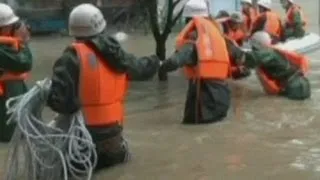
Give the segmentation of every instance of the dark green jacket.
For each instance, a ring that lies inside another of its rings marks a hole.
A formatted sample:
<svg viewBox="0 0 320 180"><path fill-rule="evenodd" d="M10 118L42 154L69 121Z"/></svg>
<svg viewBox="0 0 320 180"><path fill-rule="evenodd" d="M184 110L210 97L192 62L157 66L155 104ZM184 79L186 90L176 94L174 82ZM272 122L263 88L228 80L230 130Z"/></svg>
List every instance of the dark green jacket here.
<svg viewBox="0 0 320 180"><path fill-rule="evenodd" d="M27 44L25 47L24 47L18 52L10 47L6 45L0 45L0 57L1 61L0 66L0 73L1 75L4 71L19 72L17 73L30 71L32 67L33 58L30 50ZM13 133L15 127L14 123L8 126L6 124L8 117L6 113L7 109L5 105L6 101L10 98L23 94L27 92L27 87L24 81L19 80L17 81L3 82L4 92L4 96L0 97L0 140L5 142L9 141Z"/></svg>
<svg viewBox="0 0 320 180"><path fill-rule="evenodd" d="M1 57L0 69L3 69L8 71L19 72L23 72L30 71L32 67L32 62L33 58L32 54L28 45L26 45L18 52L14 49L6 45L1 45L0 43L0 59Z"/></svg>
<svg viewBox="0 0 320 180"><path fill-rule="evenodd" d="M0 45L0 57L1 61L0 66L0 72L6 71L17 72L26 72L31 70L33 58L30 50L27 44L25 47L24 47L18 52L12 48L6 45ZM5 82L5 95L7 98L19 95L25 93L27 90L25 82L18 80L20 81L15 81Z"/></svg>
<svg viewBox="0 0 320 180"><path fill-rule="evenodd" d="M273 78L278 80L284 84L285 84L285 89L282 94L286 96L291 99L302 100L310 97L310 86L309 82L299 71L298 67L291 63L286 59L284 55L273 49L269 48L259 50L255 50L246 53L246 58L244 63L246 67L252 68L263 67L265 71L267 71L269 75Z"/></svg>
<svg viewBox="0 0 320 180"><path fill-rule="evenodd" d="M74 48L68 47L60 58L56 62L53 67L52 84L48 99L48 105L55 111L62 114L71 114L75 112L80 108L80 104L78 95L79 73L79 61ZM103 34L85 41L95 48L105 59L107 64L117 72L126 73L131 80L147 80L155 75L159 67L159 60L155 55L138 58L131 54L124 51L118 42L113 38L105 34Z"/></svg>
<svg viewBox="0 0 320 180"><path fill-rule="evenodd" d="M290 25L286 24L284 25L283 32L283 36L284 40L288 39L289 38L299 38L304 36L305 34L304 26L304 22L302 18L300 11L296 10L295 12L294 10L293 20L293 24ZM286 10L287 13L291 6L295 6L293 4L289 6L288 7Z"/></svg>
<svg viewBox="0 0 320 180"><path fill-rule="evenodd" d="M268 70L268 73L277 79L281 79L285 80L287 79L295 73L297 69L292 66L289 61L286 60L281 54L274 50L270 48L266 48L258 51L256 50L251 51L253 52L247 52L246 55L245 66L249 68L255 68L261 66Z"/></svg>

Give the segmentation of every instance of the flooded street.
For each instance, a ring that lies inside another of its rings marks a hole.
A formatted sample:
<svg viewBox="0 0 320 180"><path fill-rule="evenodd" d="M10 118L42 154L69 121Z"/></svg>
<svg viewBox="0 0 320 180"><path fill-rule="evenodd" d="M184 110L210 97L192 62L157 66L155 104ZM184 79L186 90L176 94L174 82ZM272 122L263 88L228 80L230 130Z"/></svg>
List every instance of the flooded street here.
<svg viewBox="0 0 320 180"><path fill-rule="evenodd" d="M309 54L311 69L309 76L312 87L312 99L301 102L292 101L279 97L266 96L254 74L248 79L230 83L233 93L233 102L227 118L219 124L188 126L181 124L187 85L186 81L180 72L171 73L167 83L159 82L155 79L147 82L133 82L126 103L127 113L124 133L129 143L133 156L130 163L100 172L94 178L98 180L108 179L115 180L237 180L320 180L320 120L320 107L319 103L320 97L320 51ZM34 38L31 45L35 58L30 86L36 81L50 75L52 65L72 39L56 36ZM151 55L154 51L154 44L151 36L137 35L130 36L128 41L122 43L125 49L137 55ZM309 21L309 30L318 33L318 13L317 2L306 1L301 4ZM7 145L2 144L0 148L0 160L5 160ZM173 51L174 35L168 41L168 55ZM280 12L279 5L275 5Z"/></svg>

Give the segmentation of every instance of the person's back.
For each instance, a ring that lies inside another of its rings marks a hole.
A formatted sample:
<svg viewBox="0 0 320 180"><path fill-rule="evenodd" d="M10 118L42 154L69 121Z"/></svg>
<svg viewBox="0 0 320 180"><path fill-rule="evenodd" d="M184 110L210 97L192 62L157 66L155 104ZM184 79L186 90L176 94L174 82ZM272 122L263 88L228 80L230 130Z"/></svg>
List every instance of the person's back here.
<svg viewBox="0 0 320 180"><path fill-rule="evenodd" d="M305 74L308 69L308 61L305 57L294 52L284 50L271 46L271 39L269 35L265 32L256 32L252 38L253 52L247 52L245 63L246 67L254 68L258 67L257 70L257 74L265 91L269 94L279 95L283 95L291 99L298 100L303 100L309 98L311 94L310 89L310 85L308 80L305 76Z"/></svg>
<svg viewBox="0 0 320 180"><path fill-rule="evenodd" d="M90 4L81 4L73 9L69 18L69 31L71 36L75 37L75 41L65 51L62 56L58 59L53 68L52 85L48 97L47 105L56 112L63 115L69 115L81 110L86 121L86 125L90 133L95 144L98 155L98 162L96 170L107 167L126 161L129 154L127 146L122 134L124 119L124 102L129 80L147 80L155 74L160 64L157 56L151 56L138 59L134 56L125 52L117 41L105 33L106 23L102 14L99 9ZM83 166L75 162L75 166Z"/></svg>
<svg viewBox="0 0 320 180"><path fill-rule="evenodd" d="M282 34L282 30L281 19L279 15L271 10L271 1L269 0L260 0L258 1L259 11L259 15L255 20L251 33L251 35L258 31L265 31L269 33L272 36L273 40L273 44L281 40Z"/></svg>
<svg viewBox="0 0 320 180"><path fill-rule="evenodd" d="M222 30L225 35L230 39L231 39L236 42L239 46L242 46L245 40L246 41L247 39L247 35L248 35L244 20L243 15L239 13L232 13L231 16L228 14L224 14L224 12L222 10L215 18L217 23L221 24Z"/></svg>
<svg viewBox="0 0 320 180"><path fill-rule="evenodd" d="M252 1L253 0L241 0L242 10L242 14L244 15L245 19L244 21L246 26L246 30L250 33L253 27L253 24L258 15L257 9L253 6Z"/></svg>
<svg viewBox="0 0 320 180"><path fill-rule="evenodd" d="M271 35L277 38L280 38L281 36L281 21L279 15L274 12L270 11L268 11L263 14L260 16L264 16L266 17L265 28L264 30L268 32Z"/></svg>
<svg viewBox="0 0 320 180"><path fill-rule="evenodd" d="M223 36L216 25L208 18L209 14L205 3L200 7L198 0L195 8L190 0L185 6L185 12L192 12L194 7L197 11L193 13L183 14L183 15L188 23L178 36L176 46L176 53L175 53L163 63L160 69L162 71L174 71L180 67L184 68L185 75L189 81L187 96L185 105L185 109L183 123L189 124L206 123L210 123L222 120L227 114L230 104L230 91L225 80L229 77L230 64L226 44Z"/></svg>

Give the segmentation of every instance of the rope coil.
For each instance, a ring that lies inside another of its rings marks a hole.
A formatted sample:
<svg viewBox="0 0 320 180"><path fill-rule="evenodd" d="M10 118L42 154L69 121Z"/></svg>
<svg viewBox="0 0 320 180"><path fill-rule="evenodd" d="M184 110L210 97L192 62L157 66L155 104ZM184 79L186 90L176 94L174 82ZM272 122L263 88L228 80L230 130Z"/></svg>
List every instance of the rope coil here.
<svg viewBox="0 0 320 180"><path fill-rule="evenodd" d="M7 123L16 123L17 125L9 150L5 180L16 180L20 179L29 180L53 180L62 179L66 180L71 179L85 179L90 180L94 169L97 163L97 153L93 142L91 136L86 128L82 113L79 111L67 117L59 115L63 119L54 121L48 124L42 117L42 113L46 104L47 95L51 85L51 81L47 79L40 81L24 95L11 98L7 101L6 105L8 110L7 113L11 115ZM77 167L77 163L81 165L81 167Z"/></svg>

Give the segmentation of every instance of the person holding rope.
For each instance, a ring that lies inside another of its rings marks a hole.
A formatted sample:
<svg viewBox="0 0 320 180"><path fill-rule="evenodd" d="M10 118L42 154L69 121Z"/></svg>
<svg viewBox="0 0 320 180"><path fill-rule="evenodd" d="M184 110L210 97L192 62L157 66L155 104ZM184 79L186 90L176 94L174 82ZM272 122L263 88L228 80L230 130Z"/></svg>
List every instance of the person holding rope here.
<svg viewBox="0 0 320 180"><path fill-rule="evenodd" d="M98 156L98 162L95 170L125 162L128 158L129 153L127 145L122 134L124 123L124 102L128 88L128 80L147 80L155 75L160 65L160 61L156 55L137 58L133 55L125 52L117 41L105 32L106 26L106 22L100 10L92 4L82 4L75 7L71 12L69 16L69 34L76 39L71 45L67 47L63 54L56 62L53 67L52 84L48 96L47 105L54 111L60 114L67 116L81 110L83 114L87 128L92 137L93 141L96 145ZM59 119L57 123L59 126Z"/></svg>
<svg viewBox="0 0 320 180"><path fill-rule="evenodd" d="M200 124L217 122L222 120L227 114L230 104L230 91L226 81L230 75L230 64L228 51L224 35L210 17L206 0L190 0L184 6L183 15L187 24L177 37L176 52L170 57L164 61L159 71L168 72L173 71L181 67L184 67L184 73L188 80L189 84L185 105L183 121L184 124Z"/></svg>
<svg viewBox="0 0 320 180"><path fill-rule="evenodd" d="M27 27L14 12L11 7L5 4L0 3L0 57L1 61L0 66L0 142L9 142L13 134L15 128L15 124L7 125L7 121L10 115L11 114L7 114L6 102L9 98L13 97L18 96L27 92L27 87L25 82L32 67L33 57L29 47L28 42L30 38L30 34Z"/></svg>

